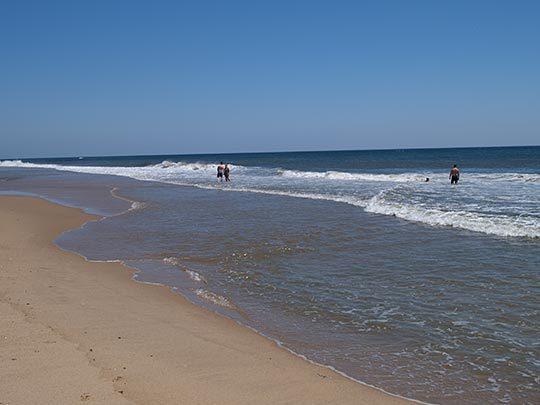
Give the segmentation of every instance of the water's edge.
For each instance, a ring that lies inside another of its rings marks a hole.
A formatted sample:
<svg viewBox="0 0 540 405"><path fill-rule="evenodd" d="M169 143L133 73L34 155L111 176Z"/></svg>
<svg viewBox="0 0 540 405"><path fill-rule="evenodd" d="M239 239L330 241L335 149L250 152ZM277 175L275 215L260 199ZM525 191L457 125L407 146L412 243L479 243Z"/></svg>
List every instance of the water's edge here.
<svg viewBox="0 0 540 405"><path fill-rule="evenodd" d="M434 405L434 403L430 403L392 393L376 386L362 381L351 376L341 371L330 365L320 363L310 359L306 356L296 352L288 347L282 342L265 334L254 328L238 320L212 309L210 306L202 306L184 294L179 289L160 283L137 280L136 275L142 271L128 265L122 260L115 259L107 260L93 260L76 251L65 248L60 245L58 241L62 236L76 229L82 229L88 224L94 222L99 222L111 217L123 215L135 209L140 209L145 207L143 202L134 201L116 194L118 188L114 187L109 190L112 197L118 199L130 202L132 206L125 211L111 215L99 215L92 212L91 208L69 204L65 202L57 200L35 193L23 193L15 191L4 191L0 196L13 196L40 199L58 205L79 210L88 215L95 216L96 218L84 222L80 227L66 230L59 234L52 242L56 247L65 252L77 255L90 263L117 263L125 267L127 271L131 273L130 278L133 281L138 283L163 287L173 294L179 295L191 304L196 306L199 310L207 310L219 316L225 317L242 327L248 329L262 337L272 342L278 347L311 364L328 369L354 382L378 391L390 396L425 405Z"/></svg>

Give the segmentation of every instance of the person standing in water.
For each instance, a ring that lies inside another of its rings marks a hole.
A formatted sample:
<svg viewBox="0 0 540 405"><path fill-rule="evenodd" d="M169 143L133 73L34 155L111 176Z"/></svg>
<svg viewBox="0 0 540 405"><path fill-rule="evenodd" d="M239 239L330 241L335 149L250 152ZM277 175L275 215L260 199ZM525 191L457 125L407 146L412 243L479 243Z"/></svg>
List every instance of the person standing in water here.
<svg viewBox="0 0 540 405"><path fill-rule="evenodd" d="M218 181L223 181L223 178L225 167L223 163L224 162L220 162L220 165L218 165L217 170L217 177Z"/></svg>
<svg viewBox="0 0 540 405"><path fill-rule="evenodd" d="M450 181L451 179L451 184L457 184L459 180L460 174L460 172L456 164L454 164L451 170L449 176Z"/></svg>
<svg viewBox="0 0 540 405"><path fill-rule="evenodd" d="M224 173L225 181L228 182L230 181L230 168L228 163L227 163L224 168L223 175Z"/></svg>

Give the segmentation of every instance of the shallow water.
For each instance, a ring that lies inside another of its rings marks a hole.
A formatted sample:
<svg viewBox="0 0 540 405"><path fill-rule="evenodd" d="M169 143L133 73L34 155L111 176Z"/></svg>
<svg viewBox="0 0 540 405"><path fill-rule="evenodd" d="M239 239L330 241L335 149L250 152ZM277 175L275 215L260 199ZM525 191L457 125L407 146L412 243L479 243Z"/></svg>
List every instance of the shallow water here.
<svg viewBox="0 0 540 405"><path fill-rule="evenodd" d="M85 159L32 163L2 163L0 190L32 192L74 206L85 207L110 217L63 235L57 242L63 247L97 260L119 259L140 270L138 280L167 284L196 302L233 317L315 361L330 365L353 377L397 394L440 403L485 402L535 403L539 401L539 319L540 299L539 188L540 168L539 149L504 148L498 151L450 150L408 153L400 151L362 154L354 162L354 152L294 156L240 155L234 164L232 185L215 184L213 157L151 157L94 159L79 166ZM437 166L442 155L452 161L477 162L477 167L463 169L462 185L449 187L446 171ZM145 203L119 216L131 203L109 197L113 188L117 197ZM123 176L80 174L72 171ZM355 165L370 166L361 172ZM190 188L172 183L196 185ZM430 183L420 181L428 175Z"/></svg>

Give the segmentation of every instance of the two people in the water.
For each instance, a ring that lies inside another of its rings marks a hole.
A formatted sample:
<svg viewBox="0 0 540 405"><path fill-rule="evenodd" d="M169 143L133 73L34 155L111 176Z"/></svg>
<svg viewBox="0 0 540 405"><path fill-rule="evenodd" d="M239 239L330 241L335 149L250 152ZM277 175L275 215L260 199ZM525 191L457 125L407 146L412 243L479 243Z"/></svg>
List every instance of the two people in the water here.
<svg viewBox="0 0 540 405"><path fill-rule="evenodd" d="M230 182L230 170L229 163L225 164L221 161L217 168L217 179L222 182L224 178L226 182Z"/></svg>
<svg viewBox="0 0 540 405"><path fill-rule="evenodd" d="M222 161L217 167L217 178L221 183L225 179L226 183L230 181L230 168L228 162L226 165ZM449 174L449 178L452 184L457 184L459 180L460 176L460 171L456 164L454 164ZM425 182L429 182L431 180L426 177Z"/></svg>

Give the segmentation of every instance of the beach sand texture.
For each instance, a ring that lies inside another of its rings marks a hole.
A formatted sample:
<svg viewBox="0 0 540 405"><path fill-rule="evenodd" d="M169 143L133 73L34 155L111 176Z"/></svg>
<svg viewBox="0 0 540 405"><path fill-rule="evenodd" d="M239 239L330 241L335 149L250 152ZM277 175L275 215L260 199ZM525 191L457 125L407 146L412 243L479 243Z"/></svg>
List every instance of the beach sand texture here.
<svg viewBox="0 0 540 405"><path fill-rule="evenodd" d="M146 404L399 404L408 402L352 381L326 368L314 365L278 347L275 343L228 319L196 306L164 287L132 282L130 271L120 263L92 263L77 255L60 250L52 241L63 231L81 226L85 222L97 218L73 209L28 197L0 197L0 404L12 404L137 403Z"/></svg>

